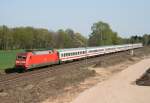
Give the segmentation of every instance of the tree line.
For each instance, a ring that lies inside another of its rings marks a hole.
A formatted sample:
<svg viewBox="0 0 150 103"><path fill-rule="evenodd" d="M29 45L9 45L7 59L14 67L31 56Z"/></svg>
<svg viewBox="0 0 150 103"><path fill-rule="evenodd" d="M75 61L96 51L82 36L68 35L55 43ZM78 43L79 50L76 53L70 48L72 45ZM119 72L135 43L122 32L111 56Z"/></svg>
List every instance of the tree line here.
<svg viewBox="0 0 150 103"><path fill-rule="evenodd" d="M118 33L112 30L109 24L101 21L100 22L94 23L92 27L91 28L92 32L90 36L89 35L88 43L89 41L89 46L93 46L108 45L116 45L121 44L136 43L143 43L143 45L150 45L150 34L145 34L141 36L135 35L130 36L132 37L127 38L123 38L118 35Z"/></svg>
<svg viewBox="0 0 150 103"><path fill-rule="evenodd" d="M1 50L14 49L29 49L46 48L63 48L80 47L85 46L87 39L79 33L75 33L74 31L70 29L64 30L58 30L57 32L49 31L46 29L37 28L29 27L25 27L9 28L6 26L0 26L0 48Z"/></svg>
<svg viewBox="0 0 150 103"><path fill-rule="evenodd" d="M150 34L146 34L142 36L136 36L136 35L129 38L123 38L119 36L118 37L118 33L112 30L109 24L101 21L93 24L91 28L92 32L87 39L86 37L85 37L81 34L77 32L75 32L71 29L67 29L65 30L61 29L57 31L50 31L46 29L41 28L25 27L20 27L10 28L4 25L2 26L0 26L0 50L19 49L29 49L48 48L73 48L78 47L93 46L112 45L122 44L131 43L136 43L141 42L145 45L150 45Z"/></svg>

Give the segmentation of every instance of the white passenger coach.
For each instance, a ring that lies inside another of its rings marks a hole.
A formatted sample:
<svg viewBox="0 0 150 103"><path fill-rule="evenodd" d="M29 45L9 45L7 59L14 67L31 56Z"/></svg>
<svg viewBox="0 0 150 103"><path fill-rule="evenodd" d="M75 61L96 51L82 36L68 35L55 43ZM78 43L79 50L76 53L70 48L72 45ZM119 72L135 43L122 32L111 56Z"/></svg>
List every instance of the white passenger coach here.
<svg viewBox="0 0 150 103"><path fill-rule="evenodd" d="M126 44L122 45L106 46L92 47L78 48L74 48L64 49L60 49L58 50L59 54L59 57L61 61L67 61L79 59L87 57L97 56L100 55L112 53L116 52L129 50L137 48L143 47L142 43L139 43L135 44Z"/></svg>

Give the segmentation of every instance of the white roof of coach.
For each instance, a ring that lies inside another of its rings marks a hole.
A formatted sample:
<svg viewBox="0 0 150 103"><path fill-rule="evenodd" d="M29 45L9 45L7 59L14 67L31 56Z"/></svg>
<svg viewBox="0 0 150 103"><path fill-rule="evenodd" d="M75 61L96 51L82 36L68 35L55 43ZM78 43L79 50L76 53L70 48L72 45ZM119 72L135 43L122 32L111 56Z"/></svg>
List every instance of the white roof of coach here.
<svg viewBox="0 0 150 103"><path fill-rule="evenodd" d="M114 47L118 47L131 46L133 44L126 44L122 45L117 45L103 46L92 47L88 47L74 48L62 49L58 49L58 52L67 52L80 50L93 49L100 49L98 48L104 49L102 48L106 49L104 48Z"/></svg>

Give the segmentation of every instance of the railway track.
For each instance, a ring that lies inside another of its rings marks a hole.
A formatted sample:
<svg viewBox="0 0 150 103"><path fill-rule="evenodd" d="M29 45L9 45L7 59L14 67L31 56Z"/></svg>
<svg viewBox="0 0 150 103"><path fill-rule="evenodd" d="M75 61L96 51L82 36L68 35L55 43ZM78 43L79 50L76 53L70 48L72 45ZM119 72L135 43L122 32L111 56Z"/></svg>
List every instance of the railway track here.
<svg viewBox="0 0 150 103"><path fill-rule="evenodd" d="M109 54L100 56L94 58L90 58L86 60L85 59L83 60L71 62L59 65L51 66L40 69L34 71L22 73L16 73L8 74L0 76L0 86L3 85L3 86L11 84L12 82L15 83L19 82L20 81L27 81L33 79L38 79L36 78L41 79L45 78L49 75L52 75L53 74L53 70L54 71L65 68L74 68L85 67L90 65L95 64L95 63L100 61L106 59L113 57L113 58L117 57L118 53L114 53L113 54ZM128 53L128 51L123 51L126 52ZM124 52L119 52L119 53L123 53Z"/></svg>
<svg viewBox="0 0 150 103"><path fill-rule="evenodd" d="M34 71L27 73L20 74L16 74L16 73L12 75L6 75L0 78L0 84L7 84L12 81L14 81L12 82L20 80L23 78L21 77L28 79L32 78L33 76L37 78L41 78L41 76L46 75L52 72L56 69L62 68L62 66L64 66L68 68L69 67L70 68L77 67L75 68L79 67L83 67L84 65L85 64L77 63L70 63L72 64L68 63L66 64L64 64L60 66L61 65L57 66L50 67L48 68L49 69L45 68L42 70L38 70L34 72ZM88 62L88 64L90 64L94 62L92 61L93 62Z"/></svg>

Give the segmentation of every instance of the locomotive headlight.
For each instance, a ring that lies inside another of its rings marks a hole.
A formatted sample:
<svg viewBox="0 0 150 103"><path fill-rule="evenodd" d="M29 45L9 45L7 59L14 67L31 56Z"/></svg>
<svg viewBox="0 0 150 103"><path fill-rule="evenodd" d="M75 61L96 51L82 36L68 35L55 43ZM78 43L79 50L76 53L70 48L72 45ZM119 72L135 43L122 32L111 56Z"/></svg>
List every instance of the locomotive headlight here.
<svg viewBox="0 0 150 103"><path fill-rule="evenodd" d="M24 61L19 62L23 64L26 62Z"/></svg>
<svg viewBox="0 0 150 103"><path fill-rule="evenodd" d="M19 61L16 61L16 63L19 63Z"/></svg>
<svg viewBox="0 0 150 103"><path fill-rule="evenodd" d="M25 64L25 61L16 61L16 64Z"/></svg>

